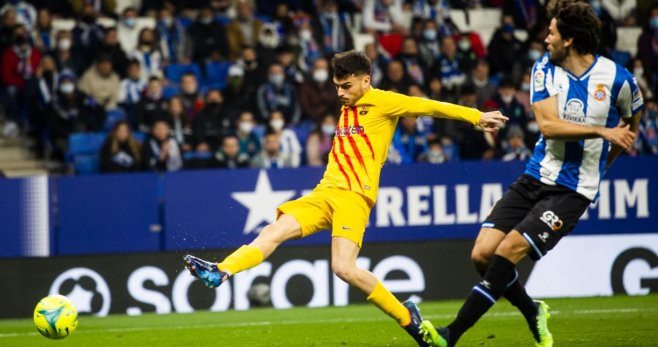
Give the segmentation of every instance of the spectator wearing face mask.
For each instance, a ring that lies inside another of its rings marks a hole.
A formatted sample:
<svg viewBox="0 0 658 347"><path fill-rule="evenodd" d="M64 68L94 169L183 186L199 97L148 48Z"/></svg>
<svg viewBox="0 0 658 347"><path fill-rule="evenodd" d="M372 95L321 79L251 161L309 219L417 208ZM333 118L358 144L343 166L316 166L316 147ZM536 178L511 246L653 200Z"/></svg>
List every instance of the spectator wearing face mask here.
<svg viewBox="0 0 658 347"><path fill-rule="evenodd" d="M18 25L14 28L13 35L13 44L5 49L2 53L2 74L1 79L5 92L5 107L11 121L4 125L17 130L17 123L26 107L25 92L26 81L34 77L36 70L39 65L41 58L41 52L30 44L28 33L23 25ZM4 128L11 133L15 133L17 131Z"/></svg>
<svg viewBox="0 0 658 347"><path fill-rule="evenodd" d="M232 134L227 134L222 140L221 147L214 154L209 164L209 167L230 169L245 168L250 166L250 159L248 154L240 152L240 147L238 138Z"/></svg>
<svg viewBox="0 0 658 347"><path fill-rule="evenodd" d="M238 118L237 127L235 132L238 138L240 147L240 153L243 153L247 155L251 158L260 151L261 145L260 138L253 132L256 125L254 115L250 112L242 112Z"/></svg>
<svg viewBox="0 0 658 347"><path fill-rule="evenodd" d="M81 74L83 71L79 69L82 67L83 63L79 57L73 54L72 47L73 42L71 31L61 30L57 32L55 37L56 43L52 54L59 70L67 70L77 75Z"/></svg>
<svg viewBox="0 0 658 347"><path fill-rule="evenodd" d="M301 109L303 115L303 119L314 122L319 122L324 115L329 114L336 114L340 109L340 102L336 95L335 89L329 73L329 65L326 59L320 58L313 63L313 67L310 78L302 84L299 90L299 94Z"/></svg>
<svg viewBox="0 0 658 347"><path fill-rule="evenodd" d="M302 147L296 134L293 130L286 127L285 118L282 112L278 111L271 112L268 130L276 134L279 138L281 148L281 152L290 158L292 167L299 167L301 160Z"/></svg>
<svg viewBox="0 0 658 347"><path fill-rule="evenodd" d="M231 130L231 124L224 107L224 99L222 93L218 90L210 90L206 96L204 107L195 119L194 124L195 144L205 143L214 151L219 144L222 137Z"/></svg>
<svg viewBox="0 0 658 347"><path fill-rule="evenodd" d="M427 152L420 155L418 162L424 162L432 164L440 164L445 162L449 159L447 158L440 140L436 139L429 141L428 148Z"/></svg>
<svg viewBox="0 0 658 347"><path fill-rule="evenodd" d="M118 75L113 70L110 56L102 55L97 58L95 62L83 75L79 82L78 88L85 93L93 98L107 110L113 109L117 107L118 93L120 81Z"/></svg>
<svg viewBox="0 0 658 347"><path fill-rule="evenodd" d="M203 107L203 100L200 95L198 88L198 82L196 77L197 76L190 72L185 74L181 77L180 88L181 94L180 94L186 114L189 120L193 121L194 119Z"/></svg>
<svg viewBox="0 0 658 347"><path fill-rule="evenodd" d="M117 27L118 40L124 52L133 52L137 49L139 34L141 29L138 25L138 11L133 7L126 7L122 12Z"/></svg>
<svg viewBox="0 0 658 347"><path fill-rule="evenodd" d="M273 57L260 57L257 53L256 49L252 47L245 47L242 51L242 56L237 62L243 69L244 74L243 79L243 85L246 93L249 93L255 95L258 89L267 79L267 68L274 62Z"/></svg>
<svg viewBox="0 0 658 347"><path fill-rule="evenodd" d="M229 59L234 60L240 58L243 47L250 46L254 46L257 42L259 33L260 33L263 23L260 19L255 18L253 8L249 0L239 0L236 5L237 11L236 18L231 21L227 27L227 36L229 47Z"/></svg>
<svg viewBox="0 0 658 347"><path fill-rule="evenodd" d="M476 94L476 103L477 107L481 107L483 103L492 99L496 92L496 86L491 81L489 74L489 65L487 61L481 58L476 64L466 84L472 86Z"/></svg>
<svg viewBox="0 0 658 347"><path fill-rule="evenodd" d="M266 23L261 26L260 30L257 35L257 41L254 46L257 54L261 58L261 62L266 65L268 65L277 60L271 61L269 57L276 57L277 50L282 43L280 35L274 25L269 23Z"/></svg>
<svg viewBox="0 0 658 347"><path fill-rule="evenodd" d="M197 63L202 63L209 58L212 52L217 52L224 58L228 56L227 34L225 28L215 20L212 10L210 6L204 6L200 11L197 19L188 29L188 41L189 46L186 48L187 56Z"/></svg>
<svg viewBox="0 0 658 347"><path fill-rule="evenodd" d="M515 38L514 33L515 27L512 15L503 15L501 26L494 34L488 46L488 58L492 74L500 74L508 76L517 77L513 74L518 67L518 59L521 55L521 50L522 44L519 40Z"/></svg>
<svg viewBox="0 0 658 347"><path fill-rule="evenodd" d="M632 61L632 71L635 78L639 87L643 94L643 98L649 99L653 99L654 93L651 89L648 80L645 75L642 61L637 58Z"/></svg>
<svg viewBox="0 0 658 347"><path fill-rule="evenodd" d="M269 169L284 168L293 168L293 160L290 153L283 152L281 149L280 138L275 132L270 130L266 132L263 143L263 147L261 151L254 156L250 165L253 168Z"/></svg>
<svg viewBox="0 0 658 347"><path fill-rule="evenodd" d="M138 171L142 166L140 155L141 155L141 149L139 144L132 136L129 123L125 122L119 122L114 127L103 144L100 153L100 171L104 173L121 172L131 172Z"/></svg>
<svg viewBox="0 0 658 347"><path fill-rule="evenodd" d="M300 62L301 67L306 73L310 70L314 61L323 55L320 45L320 42L315 38L314 27L312 27L308 18L298 19L300 23L298 32L297 30L297 37L299 41L300 57L301 57Z"/></svg>
<svg viewBox="0 0 658 347"><path fill-rule="evenodd" d="M143 169L149 171L156 171L160 172L169 171L176 171L182 169L183 165L183 161L180 149L176 141L169 136L170 129L166 121L162 120L158 120L153 124L149 138L142 147Z"/></svg>
<svg viewBox="0 0 658 347"><path fill-rule="evenodd" d="M331 149L337 125L337 118L332 114L326 114L311 133L307 139L305 147L306 149L306 164L309 166L313 166L317 167L326 165L328 160L328 155Z"/></svg>
<svg viewBox="0 0 658 347"><path fill-rule="evenodd" d="M301 114L295 90L293 86L285 80L283 67L279 64L272 64L268 71L268 81L261 85L257 92L257 102L260 115L260 119L266 120L272 111L277 110L281 110L287 118L288 124L298 124Z"/></svg>
<svg viewBox="0 0 658 347"><path fill-rule="evenodd" d="M144 95L137 104L135 116L135 120L137 125L137 129L142 132L148 133L156 121L168 121L167 107L167 103L162 96L162 83L158 77L151 77L148 82Z"/></svg>
<svg viewBox="0 0 658 347"><path fill-rule="evenodd" d="M159 49L159 45L156 41L155 32L151 29L145 28L140 31L138 42L136 50L131 53L130 57L138 61L141 67L141 78L145 80L152 76L163 77L163 65L164 63L162 55Z"/></svg>
<svg viewBox="0 0 658 347"><path fill-rule="evenodd" d="M101 129L105 120L105 112L103 108L100 104L96 103L94 98L89 97L77 89L74 75L63 70L59 77L57 93L50 101L44 104L44 112L51 143L53 150L51 157L55 159L63 160L68 142L68 137L72 132L81 131L97 131Z"/></svg>
<svg viewBox="0 0 658 347"><path fill-rule="evenodd" d="M438 24L434 20L428 19L423 22L423 28L422 35L418 43L418 48L419 54L425 65L426 66L432 68L439 58L441 53L438 34Z"/></svg>
<svg viewBox="0 0 658 347"><path fill-rule="evenodd" d="M524 108L515 98L516 92L516 86L511 79L507 78L499 84L498 92L494 97L493 101L498 105L500 112L506 115L509 119L505 127L517 126L522 129L525 129L527 125L527 117ZM506 127L499 130L499 137L504 138L507 131Z"/></svg>
<svg viewBox="0 0 658 347"><path fill-rule="evenodd" d="M281 47L277 50L276 62L280 64L284 70L284 74L286 81L296 86L298 86L305 81L305 77L303 72L298 64L298 60L296 55L290 47L285 46Z"/></svg>
<svg viewBox="0 0 658 347"><path fill-rule="evenodd" d="M442 38L441 45L442 54L438 63L435 67L436 72L432 75L437 75L441 77L441 83L443 87L443 92L446 97L455 98L459 94L459 90L466 80L464 72L461 68L461 66L457 52L457 48L454 40L452 36L447 36Z"/></svg>
<svg viewBox="0 0 658 347"><path fill-rule="evenodd" d="M187 60L184 49L187 44L187 36L184 28L180 20L173 16L172 10L166 6L159 10L159 17L157 25L157 29L158 35L161 39L160 45L164 60L168 63L183 63Z"/></svg>
<svg viewBox="0 0 658 347"><path fill-rule="evenodd" d="M531 70L534 64L541 58L544 53L544 45L542 42L534 40L530 42L527 53L522 59L522 66L523 70Z"/></svg>
<svg viewBox="0 0 658 347"><path fill-rule="evenodd" d="M472 46L470 35L469 33L461 33L459 39L457 43L457 51L456 55L460 65L461 70L467 72L472 70L478 61L478 57L474 50Z"/></svg>

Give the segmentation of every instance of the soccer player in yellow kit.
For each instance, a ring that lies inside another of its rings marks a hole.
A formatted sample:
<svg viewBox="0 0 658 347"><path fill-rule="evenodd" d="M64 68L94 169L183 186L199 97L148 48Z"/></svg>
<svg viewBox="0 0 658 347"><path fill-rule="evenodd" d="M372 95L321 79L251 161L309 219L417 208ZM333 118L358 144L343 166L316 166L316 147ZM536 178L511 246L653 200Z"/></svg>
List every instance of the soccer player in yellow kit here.
<svg viewBox="0 0 658 347"><path fill-rule="evenodd" d="M421 345L425 345L419 329L422 321L419 310L413 302L400 303L371 272L358 268L356 262L371 209L375 203L378 191L380 171L385 162L387 154L399 117L424 115L465 121L481 127L484 131L493 132L507 119L499 111L483 113L475 109L376 89L370 85L371 62L362 52L349 51L335 55L332 61L336 90L342 105L340 116L324 177L312 192L298 199L284 203L277 210L277 221L263 228L259 235L248 245L243 245L219 263L211 263L189 255L185 256L185 263L191 273L209 287L216 287L236 273L249 269L263 262L279 245L288 240L302 238L322 230L332 229L331 254L331 269L339 278L364 292L368 300L395 320Z"/></svg>

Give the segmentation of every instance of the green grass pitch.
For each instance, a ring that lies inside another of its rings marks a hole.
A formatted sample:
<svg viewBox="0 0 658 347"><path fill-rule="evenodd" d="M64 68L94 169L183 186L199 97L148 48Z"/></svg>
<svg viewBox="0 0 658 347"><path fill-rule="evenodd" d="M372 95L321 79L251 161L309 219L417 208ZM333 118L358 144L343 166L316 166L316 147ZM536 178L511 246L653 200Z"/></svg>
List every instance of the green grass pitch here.
<svg viewBox="0 0 658 347"><path fill-rule="evenodd" d="M412 339L390 319L371 305L353 305L346 307L314 308L298 308L285 310L257 309L248 311L208 312L163 315L149 314L138 316L113 315L105 318L82 316L77 331L63 341L51 341L39 335L29 319L13 320L0 320L0 346L90 346L94 347L107 346L362 346L414 346ZM649 296L564 299L551 299L545 301L551 306L552 318L548 321L557 346L658 346L658 294ZM531 336L521 315L503 299L460 340L460 346L532 346ZM456 313L462 301L422 302L420 306L425 318L439 324L447 324Z"/></svg>

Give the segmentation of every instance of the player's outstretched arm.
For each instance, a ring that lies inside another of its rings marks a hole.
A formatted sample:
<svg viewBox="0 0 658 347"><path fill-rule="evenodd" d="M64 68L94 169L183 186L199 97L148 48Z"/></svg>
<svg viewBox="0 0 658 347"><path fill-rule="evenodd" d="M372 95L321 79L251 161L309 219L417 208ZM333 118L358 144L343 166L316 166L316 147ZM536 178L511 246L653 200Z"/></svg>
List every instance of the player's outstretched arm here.
<svg viewBox="0 0 658 347"><path fill-rule="evenodd" d="M548 139L564 140L569 141L594 138L603 138L609 141L614 145L627 149L635 142L635 133L627 127L606 128L575 124L559 119L557 112L557 96L553 96L537 102L532 105L534 115L540 130L543 136Z"/></svg>

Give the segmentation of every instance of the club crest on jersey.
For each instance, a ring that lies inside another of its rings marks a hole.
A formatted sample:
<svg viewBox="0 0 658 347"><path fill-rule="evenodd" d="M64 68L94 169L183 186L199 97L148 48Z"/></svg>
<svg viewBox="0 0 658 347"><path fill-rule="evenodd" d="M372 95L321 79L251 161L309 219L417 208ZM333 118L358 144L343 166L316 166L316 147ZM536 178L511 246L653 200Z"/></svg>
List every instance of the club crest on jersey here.
<svg viewBox="0 0 658 347"><path fill-rule="evenodd" d="M607 95L603 84L598 84L594 93L594 98L599 101L604 101Z"/></svg>
<svg viewBox="0 0 658 347"><path fill-rule="evenodd" d="M360 112L359 110L359 115L367 115L368 111L368 110L367 106L362 106Z"/></svg>
<svg viewBox="0 0 658 347"><path fill-rule="evenodd" d="M581 124L585 123L584 105L582 101L576 98L571 98L573 99L569 99L565 105L563 112L563 119L570 122L575 123Z"/></svg>

